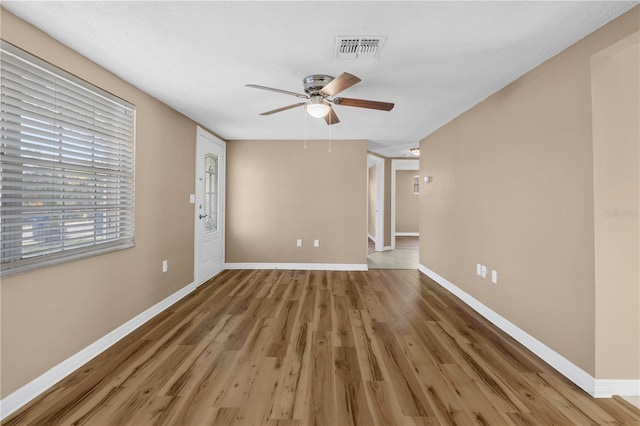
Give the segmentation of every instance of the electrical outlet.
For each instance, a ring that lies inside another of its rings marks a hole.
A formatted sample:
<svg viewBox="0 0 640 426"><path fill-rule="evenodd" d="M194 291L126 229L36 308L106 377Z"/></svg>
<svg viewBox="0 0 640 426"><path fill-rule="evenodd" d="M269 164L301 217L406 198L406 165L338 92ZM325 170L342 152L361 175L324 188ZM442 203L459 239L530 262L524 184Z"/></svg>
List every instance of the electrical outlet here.
<svg viewBox="0 0 640 426"><path fill-rule="evenodd" d="M162 265L162 272L167 272L168 268L168 262L167 260L163 260Z"/></svg>
<svg viewBox="0 0 640 426"><path fill-rule="evenodd" d="M313 245L314 243L314 247L319 247L320 244L318 239L315 239Z"/></svg>
<svg viewBox="0 0 640 426"><path fill-rule="evenodd" d="M303 240L301 239L297 239L296 244L297 247L302 247L303 245Z"/></svg>
<svg viewBox="0 0 640 426"><path fill-rule="evenodd" d="M481 265L481 276L482 278L486 278L487 276L487 267L485 265Z"/></svg>
<svg viewBox="0 0 640 426"><path fill-rule="evenodd" d="M497 284L498 279L498 275L496 270L492 270L491 279L492 283Z"/></svg>

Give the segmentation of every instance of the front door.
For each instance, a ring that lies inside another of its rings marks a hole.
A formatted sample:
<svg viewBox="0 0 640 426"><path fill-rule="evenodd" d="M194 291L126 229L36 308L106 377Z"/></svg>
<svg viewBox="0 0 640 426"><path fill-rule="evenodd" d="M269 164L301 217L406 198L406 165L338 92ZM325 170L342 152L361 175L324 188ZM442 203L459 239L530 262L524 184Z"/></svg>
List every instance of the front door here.
<svg viewBox="0 0 640 426"><path fill-rule="evenodd" d="M195 263L194 272L196 285L199 285L223 270L225 261L224 252L224 243L225 167L226 143L202 129L198 126L196 149L196 194L195 217Z"/></svg>

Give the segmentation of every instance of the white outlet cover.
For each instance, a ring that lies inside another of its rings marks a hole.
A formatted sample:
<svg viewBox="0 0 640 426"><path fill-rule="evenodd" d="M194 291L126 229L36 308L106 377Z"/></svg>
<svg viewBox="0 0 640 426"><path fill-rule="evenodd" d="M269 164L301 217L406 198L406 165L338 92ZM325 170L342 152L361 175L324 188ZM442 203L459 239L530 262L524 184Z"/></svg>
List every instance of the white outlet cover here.
<svg viewBox="0 0 640 426"><path fill-rule="evenodd" d="M487 274L487 267L485 265L481 265L481 274L482 278L486 278Z"/></svg>
<svg viewBox="0 0 640 426"><path fill-rule="evenodd" d="M302 239L298 239L296 242L297 247L302 247L303 243L303 240Z"/></svg>
<svg viewBox="0 0 640 426"><path fill-rule="evenodd" d="M195 204L195 194L190 194L189 199L190 204Z"/></svg>
<svg viewBox="0 0 640 426"><path fill-rule="evenodd" d="M498 278L496 270L492 270L491 279L492 283L497 283Z"/></svg>
<svg viewBox="0 0 640 426"><path fill-rule="evenodd" d="M319 247L320 243L319 244L319 240L315 239L317 240L314 240L314 247Z"/></svg>
<svg viewBox="0 0 640 426"><path fill-rule="evenodd" d="M482 265L478 263L476 269L476 274L479 276L481 276L482 272Z"/></svg>
<svg viewBox="0 0 640 426"><path fill-rule="evenodd" d="M166 260L165 259L162 263L162 272L167 272L168 268L168 261Z"/></svg>

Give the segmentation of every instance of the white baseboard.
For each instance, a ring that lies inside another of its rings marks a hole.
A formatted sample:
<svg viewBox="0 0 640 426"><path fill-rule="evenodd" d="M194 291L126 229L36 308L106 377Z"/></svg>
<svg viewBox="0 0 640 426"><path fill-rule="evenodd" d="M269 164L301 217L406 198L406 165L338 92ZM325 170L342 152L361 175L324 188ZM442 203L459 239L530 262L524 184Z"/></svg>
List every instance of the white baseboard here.
<svg viewBox="0 0 640 426"><path fill-rule="evenodd" d="M398 236L412 236L419 237L419 232L396 232L395 234L396 238Z"/></svg>
<svg viewBox="0 0 640 426"><path fill-rule="evenodd" d="M640 380L618 380L596 379L588 373L549 347L492 310L470 295L440 275L420 263L419 270L456 296L492 323L515 339L575 384L595 398L609 397L613 395L632 396L640 396Z"/></svg>
<svg viewBox="0 0 640 426"><path fill-rule="evenodd" d="M80 351L53 367L49 370L4 398L0 402L0 420L2 420L29 402L67 376L107 349L130 333L196 289L195 283L191 283L125 323Z"/></svg>
<svg viewBox="0 0 640 426"><path fill-rule="evenodd" d="M340 264L318 263L225 263L225 269L272 269L295 270L319 270L342 271L364 271L368 270L367 264Z"/></svg>
<svg viewBox="0 0 640 426"><path fill-rule="evenodd" d="M395 246L384 246L383 249L383 251L391 251L395 249Z"/></svg>
<svg viewBox="0 0 640 426"><path fill-rule="evenodd" d="M597 398L608 398L614 395L627 396L640 396L640 380L627 380L605 379L595 379L595 384L593 396Z"/></svg>

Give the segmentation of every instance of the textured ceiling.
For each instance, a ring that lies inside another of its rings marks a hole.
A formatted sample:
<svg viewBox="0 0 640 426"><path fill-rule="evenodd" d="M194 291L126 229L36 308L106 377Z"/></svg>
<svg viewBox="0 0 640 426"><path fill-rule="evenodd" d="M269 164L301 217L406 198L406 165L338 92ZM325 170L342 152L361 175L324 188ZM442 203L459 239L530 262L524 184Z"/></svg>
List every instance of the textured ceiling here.
<svg viewBox="0 0 640 426"><path fill-rule="evenodd" d="M387 156L404 156L419 140L521 75L639 3L635 2L597 1L543 2L401 2L397 1L249 2L198 1L130 2L61 1L43 2L2 0L3 7L21 17L87 57L227 139L278 139L324 138L369 140L369 149ZM323 120L307 117L301 107L267 117L258 113L298 102L298 98L244 87L248 82L301 93L303 77L310 74L337 75L345 71L360 77L362 82L342 92L341 96L395 102L396 106L391 112L336 106L341 123L328 127ZM335 37L347 35L382 35L388 37L378 60L335 60Z"/></svg>

